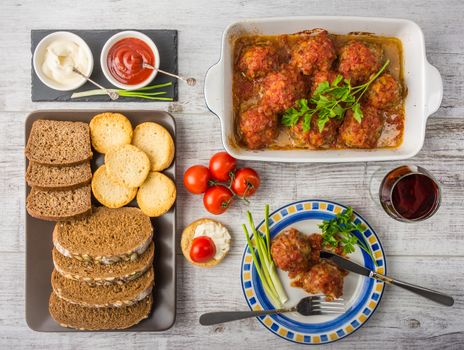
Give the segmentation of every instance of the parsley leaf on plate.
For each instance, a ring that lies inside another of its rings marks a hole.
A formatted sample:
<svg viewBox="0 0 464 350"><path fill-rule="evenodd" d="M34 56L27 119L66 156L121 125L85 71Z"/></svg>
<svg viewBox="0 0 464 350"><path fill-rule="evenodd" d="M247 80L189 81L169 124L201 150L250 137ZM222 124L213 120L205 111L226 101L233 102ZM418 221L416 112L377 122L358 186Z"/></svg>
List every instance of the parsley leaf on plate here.
<svg viewBox="0 0 464 350"><path fill-rule="evenodd" d="M322 236L323 240L322 245L334 248L341 246L344 254L354 253L356 244L369 255L376 265L376 261L369 248L364 241L359 239L353 232L358 231L362 233L367 229L360 223L354 223L353 207L348 207L347 209L340 213L330 220L324 220L322 224L318 226L322 231Z"/></svg>

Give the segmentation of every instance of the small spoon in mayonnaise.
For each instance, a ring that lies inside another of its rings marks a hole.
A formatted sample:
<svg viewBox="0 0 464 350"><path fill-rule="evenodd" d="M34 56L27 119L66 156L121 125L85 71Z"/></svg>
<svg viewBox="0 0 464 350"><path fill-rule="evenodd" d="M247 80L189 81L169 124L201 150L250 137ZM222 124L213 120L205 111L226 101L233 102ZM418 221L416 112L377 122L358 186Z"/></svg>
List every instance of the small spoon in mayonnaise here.
<svg viewBox="0 0 464 350"><path fill-rule="evenodd" d="M119 98L119 94L116 91L107 89L105 88L104 87L88 77L77 69L76 67L73 67L72 71L77 74L81 75L83 77L88 81L96 86L102 90L105 91L113 101L118 99Z"/></svg>

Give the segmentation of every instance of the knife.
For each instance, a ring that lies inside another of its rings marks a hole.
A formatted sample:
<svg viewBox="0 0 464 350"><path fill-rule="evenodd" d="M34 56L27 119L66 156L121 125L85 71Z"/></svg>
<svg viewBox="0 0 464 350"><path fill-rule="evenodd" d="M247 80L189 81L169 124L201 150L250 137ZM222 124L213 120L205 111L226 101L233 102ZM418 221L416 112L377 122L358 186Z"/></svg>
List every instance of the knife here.
<svg viewBox="0 0 464 350"><path fill-rule="evenodd" d="M443 305L450 306L454 305L454 299L450 296L437 291L394 279L385 275L378 273L367 268L332 252L326 251L321 251L320 257L329 260L336 264L337 266L346 270L384 282L388 284L397 286L422 296Z"/></svg>

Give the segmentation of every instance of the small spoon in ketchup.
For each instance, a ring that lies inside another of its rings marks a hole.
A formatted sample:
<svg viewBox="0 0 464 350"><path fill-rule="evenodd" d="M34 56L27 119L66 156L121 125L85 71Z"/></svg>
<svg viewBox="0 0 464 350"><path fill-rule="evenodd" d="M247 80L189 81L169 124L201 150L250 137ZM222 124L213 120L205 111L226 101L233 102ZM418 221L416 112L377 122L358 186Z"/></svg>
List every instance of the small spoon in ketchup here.
<svg viewBox="0 0 464 350"><path fill-rule="evenodd" d="M184 81L190 86L194 86L196 83L196 79L191 77L190 78L186 78L181 76L170 73L155 67L149 64L144 62L142 67L145 68L149 69L156 70L161 73Z"/></svg>

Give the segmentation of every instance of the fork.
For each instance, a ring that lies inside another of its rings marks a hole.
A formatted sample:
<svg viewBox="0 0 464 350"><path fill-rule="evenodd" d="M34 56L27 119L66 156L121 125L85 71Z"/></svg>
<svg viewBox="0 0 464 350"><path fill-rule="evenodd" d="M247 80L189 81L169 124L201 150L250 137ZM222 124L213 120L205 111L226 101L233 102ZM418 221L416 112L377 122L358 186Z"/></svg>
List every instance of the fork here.
<svg viewBox="0 0 464 350"><path fill-rule="evenodd" d="M201 315L199 320L200 324L205 326L210 325L244 319L247 318L291 312L297 312L304 316L318 315L335 314L341 314L345 312L344 301L343 299L336 299L333 301L329 302L325 300L325 296L321 295L317 295L315 296L309 296L300 300L296 306L289 308L276 309L272 310L250 311L211 312Z"/></svg>

